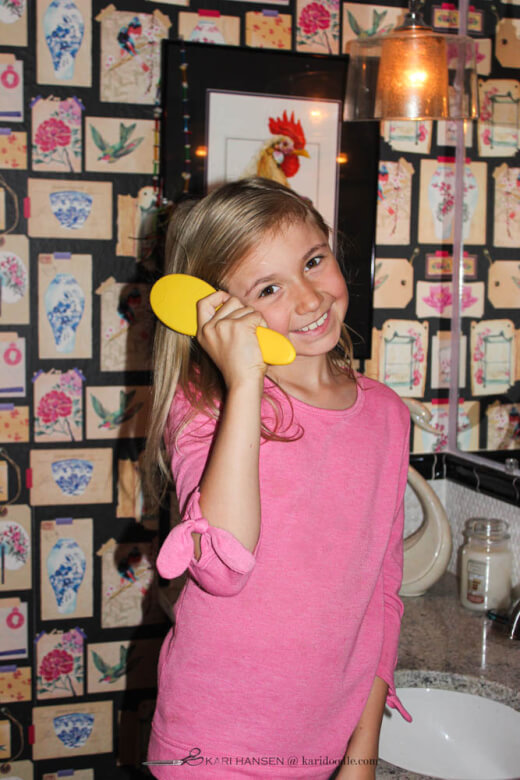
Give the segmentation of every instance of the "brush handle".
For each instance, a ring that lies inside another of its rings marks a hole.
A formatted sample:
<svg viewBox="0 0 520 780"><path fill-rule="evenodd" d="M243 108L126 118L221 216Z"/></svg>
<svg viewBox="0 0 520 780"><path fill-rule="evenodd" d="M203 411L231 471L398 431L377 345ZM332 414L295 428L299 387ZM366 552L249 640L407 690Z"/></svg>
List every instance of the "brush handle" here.
<svg viewBox="0 0 520 780"><path fill-rule="evenodd" d="M269 328L262 326L258 326L256 333L264 362L271 365L283 365L290 364L294 359L296 355L294 347L290 341L284 336L278 332Z"/></svg>

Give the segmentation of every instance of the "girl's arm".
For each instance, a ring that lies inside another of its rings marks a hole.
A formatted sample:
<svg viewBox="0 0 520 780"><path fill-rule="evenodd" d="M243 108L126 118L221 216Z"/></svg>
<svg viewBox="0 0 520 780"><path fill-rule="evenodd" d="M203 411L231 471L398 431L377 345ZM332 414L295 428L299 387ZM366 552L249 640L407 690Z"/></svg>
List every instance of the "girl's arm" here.
<svg viewBox="0 0 520 780"><path fill-rule="evenodd" d="M261 427L261 415L260 410L266 366L263 361L256 334L256 327L265 323L262 317L251 307L244 307L239 300L221 291L207 297L198 303L198 341L221 371L227 390L217 434L200 486L200 507L209 524L230 532L249 550L253 551L258 540L260 529L259 454ZM194 533L196 557L200 557L200 535Z"/></svg>
<svg viewBox="0 0 520 780"><path fill-rule="evenodd" d="M375 776L378 757L379 735L388 687L382 679L376 676L366 704L356 727L350 739L343 764L337 776L337 780L372 780Z"/></svg>
<svg viewBox="0 0 520 780"><path fill-rule="evenodd" d="M218 432L200 485L200 507L209 524L230 531L248 550L253 551L257 543L260 529L260 505L258 464L260 440L260 406L262 390L254 385L244 385L229 388L224 405ZM200 534L193 534L195 541L196 559L200 558Z"/></svg>
<svg viewBox="0 0 520 780"><path fill-rule="evenodd" d="M257 325L265 324L262 317L250 307L243 307L240 301L224 292L217 292L198 303L199 341L221 371L227 388L216 433L213 421L193 421L181 435L172 459L172 470L183 521L172 530L163 544L157 558L157 568L162 577L173 580L188 568L199 584L212 595L233 596L243 588L255 564L255 558L252 553L257 544L260 528L259 455L261 425L260 410L266 366L263 361L256 334Z"/></svg>

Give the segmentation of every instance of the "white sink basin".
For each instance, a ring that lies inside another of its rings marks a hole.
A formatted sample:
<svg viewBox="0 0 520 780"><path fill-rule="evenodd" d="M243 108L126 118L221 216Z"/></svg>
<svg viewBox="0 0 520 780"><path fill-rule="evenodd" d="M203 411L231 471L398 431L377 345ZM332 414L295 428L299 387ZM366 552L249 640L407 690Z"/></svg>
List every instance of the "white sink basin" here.
<svg viewBox="0 0 520 780"><path fill-rule="evenodd" d="M397 693L404 706L413 717L413 723L406 722L397 711L387 709L383 718L380 742L380 758L406 770L445 780L518 780L520 776L520 713L504 704L472 694L426 687L420 688L404 688L397 688Z"/></svg>

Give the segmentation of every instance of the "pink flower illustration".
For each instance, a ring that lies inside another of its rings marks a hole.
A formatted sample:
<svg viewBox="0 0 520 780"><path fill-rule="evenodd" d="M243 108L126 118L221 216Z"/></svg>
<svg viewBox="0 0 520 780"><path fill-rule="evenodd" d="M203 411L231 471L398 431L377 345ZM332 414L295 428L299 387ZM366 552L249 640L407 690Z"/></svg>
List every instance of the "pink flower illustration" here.
<svg viewBox="0 0 520 780"><path fill-rule="evenodd" d="M72 403L70 397L61 391L53 390L41 397L37 412L43 423L48 424L56 422L61 417L66 417L70 415L72 411Z"/></svg>
<svg viewBox="0 0 520 780"><path fill-rule="evenodd" d="M299 24L305 34L310 35L314 34L319 30L326 30L330 25L330 13L321 3L313 2L306 6L305 6L300 15Z"/></svg>
<svg viewBox="0 0 520 780"><path fill-rule="evenodd" d="M63 675L67 675L71 673L74 667L74 662L72 657L67 651L56 648L44 656L39 670L41 675L46 682L52 682L59 679Z"/></svg>
<svg viewBox="0 0 520 780"><path fill-rule="evenodd" d="M61 120L52 117L40 124L35 136L35 144L41 148L43 152L48 152L53 151L58 147L65 147L69 145L71 140L71 131L67 124Z"/></svg>
<svg viewBox="0 0 520 780"><path fill-rule="evenodd" d="M67 648L72 653L77 655L83 653L83 639L80 633L77 629L72 629L71 631L63 633L62 639L62 643L63 647Z"/></svg>
<svg viewBox="0 0 520 780"><path fill-rule="evenodd" d="M461 303L462 309L464 310L470 307L474 304L478 302L478 298L472 295L470 286L464 286L462 294Z"/></svg>
<svg viewBox="0 0 520 780"><path fill-rule="evenodd" d="M444 312L444 309L452 304L452 295L449 286L445 285L442 285L438 288L430 287L428 296L422 299L426 304L433 308L441 314Z"/></svg>

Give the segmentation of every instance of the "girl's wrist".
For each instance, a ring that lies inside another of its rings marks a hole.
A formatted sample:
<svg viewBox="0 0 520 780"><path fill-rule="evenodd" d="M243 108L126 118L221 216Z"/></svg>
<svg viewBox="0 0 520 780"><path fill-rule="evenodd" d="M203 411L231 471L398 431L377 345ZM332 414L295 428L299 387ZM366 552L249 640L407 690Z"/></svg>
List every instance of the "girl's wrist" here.
<svg viewBox="0 0 520 780"><path fill-rule="evenodd" d="M231 395L249 395L255 397L261 398L264 387L264 374L250 376L237 378L228 382L227 387L227 394L228 400Z"/></svg>

